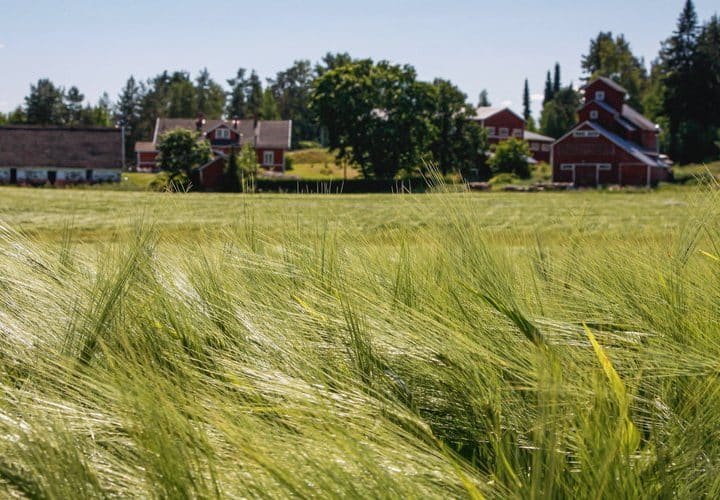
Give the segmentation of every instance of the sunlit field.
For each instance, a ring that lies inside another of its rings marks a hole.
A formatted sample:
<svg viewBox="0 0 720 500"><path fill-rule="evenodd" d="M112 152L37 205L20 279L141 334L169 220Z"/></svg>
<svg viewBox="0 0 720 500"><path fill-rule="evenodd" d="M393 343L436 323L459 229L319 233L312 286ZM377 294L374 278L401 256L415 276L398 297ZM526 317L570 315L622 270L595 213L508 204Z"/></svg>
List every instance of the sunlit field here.
<svg viewBox="0 0 720 500"><path fill-rule="evenodd" d="M39 498L144 497L168 498L307 497L336 498L682 498L720 496L720 203L717 190L687 189L650 192L482 193L341 196L193 194L1 188L0 203L0 496Z"/></svg>

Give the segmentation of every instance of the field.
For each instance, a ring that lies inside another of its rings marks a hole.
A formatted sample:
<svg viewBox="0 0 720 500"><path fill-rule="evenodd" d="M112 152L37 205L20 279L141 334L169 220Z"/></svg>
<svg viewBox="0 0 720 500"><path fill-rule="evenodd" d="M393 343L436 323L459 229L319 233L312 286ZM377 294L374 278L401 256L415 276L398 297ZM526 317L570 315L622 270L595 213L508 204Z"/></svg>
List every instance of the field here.
<svg viewBox="0 0 720 500"><path fill-rule="evenodd" d="M241 497L404 498L717 498L720 494L720 191L684 188L651 192L463 193L358 196L178 194L115 191L0 188L0 496L42 498L146 497L169 498Z"/></svg>

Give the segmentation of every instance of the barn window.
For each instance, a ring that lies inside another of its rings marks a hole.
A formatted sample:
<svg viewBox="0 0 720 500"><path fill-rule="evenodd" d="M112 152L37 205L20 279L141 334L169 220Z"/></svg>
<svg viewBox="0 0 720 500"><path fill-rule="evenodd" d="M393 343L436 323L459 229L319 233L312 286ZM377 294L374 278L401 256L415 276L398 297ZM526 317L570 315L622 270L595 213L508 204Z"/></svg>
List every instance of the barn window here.
<svg viewBox="0 0 720 500"><path fill-rule="evenodd" d="M487 127L487 132L488 136L492 137L496 135L496 128L494 127Z"/></svg>
<svg viewBox="0 0 720 500"><path fill-rule="evenodd" d="M215 135L216 139L229 139L230 137L230 130L225 128L220 128L216 130Z"/></svg>
<svg viewBox="0 0 720 500"><path fill-rule="evenodd" d="M499 129L499 136L502 137L508 137L509 133L509 129L504 127L503 127Z"/></svg>
<svg viewBox="0 0 720 500"><path fill-rule="evenodd" d="M542 147L542 151L545 152L549 152L551 149L551 145L549 144L543 144Z"/></svg>
<svg viewBox="0 0 720 500"><path fill-rule="evenodd" d="M595 100L600 101L604 101L605 99L605 92L603 91L596 91L595 96Z"/></svg>
<svg viewBox="0 0 720 500"><path fill-rule="evenodd" d="M530 145L530 150L532 151L536 151L540 150L540 146L539 144L535 142L531 142Z"/></svg>
<svg viewBox="0 0 720 500"><path fill-rule="evenodd" d="M597 120L599 116L599 114L597 110L591 110L590 113L590 119L593 120Z"/></svg>
<svg viewBox="0 0 720 500"><path fill-rule="evenodd" d="M517 138L521 138L523 137L523 133L522 129L513 129L513 137Z"/></svg>
<svg viewBox="0 0 720 500"><path fill-rule="evenodd" d="M263 165L268 166L270 166L274 164L274 152L272 151L265 151L263 154Z"/></svg>
<svg viewBox="0 0 720 500"><path fill-rule="evenodd" d="M566 171L572 170L574 166L573 164L562 164L561 166L561 170Z"/></svg>

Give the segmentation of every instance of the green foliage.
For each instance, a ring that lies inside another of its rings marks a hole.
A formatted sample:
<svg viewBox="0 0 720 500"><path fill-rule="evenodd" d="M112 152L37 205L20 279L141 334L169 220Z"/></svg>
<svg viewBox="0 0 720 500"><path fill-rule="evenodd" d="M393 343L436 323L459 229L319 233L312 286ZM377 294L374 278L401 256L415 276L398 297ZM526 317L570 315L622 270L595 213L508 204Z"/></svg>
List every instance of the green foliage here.
<svg viewBox="0 0 720 500"><path fill-rule="evenodd" d="M490 167L494 175L505 173L513 174L523 179L529 178L531 174L529 166L528 159L531 155L528 144L523 140L514 138L510 138L497 144L494 149L493 154L489 161Z"/></svg>
<svg viewBox="0 0 720 500"><path fill-rule="evenodd" d="M311 62L307 60L299 60L294 62L292 66L283 71L278 72L274 78L268 80L269 88L277 105L277 116L287 120L292 120L293 130L293 140L295 144L301 140L316 139L318 126L316 118L310 106L313 84L315 76ZM341 64L346 59L341 54L336 61L332 55L327 55L332 58L326 60L326 64L336 65Z"/></svg>
<svg viewBox="0 0 720 500"><path fill-rule="evenodd" d="M265 120L276 120L280 119L280 113L278 109L277 103L271 89L270 88L266 88L263 94L263 100L261 109L260 114L261 118Z"/></svg>
<svg viewBox="0 0 720 500"><path fill-rule="evenodd" d="M491 106L491 103L489 99L489 95L486 89L484 89L480 92L478 102L478 107L486 107Z"/></svg>
<svg viewBox="0 0 720 500"><path fill-rule="evenodd" d="M560 137L570 130L576 124L577 118L577 110L580 104L580 99L577 92L571 86L562 89L549 101L544 105L540 120L540 127L544 135L557 138Z"/></svg>
<svg viewBox="0 0 720 500"><path fill-rule="evenodd" d="M62 88L56 86L48 79L39 79L36 85L31 85L29 94L25 99L25 120L27 124L46 125L59 125L65 122L67 112L64 102L64 92Z"/></svg>
<svg viewBox="0 0 720 500"><path fill-rule="evenodd" d="M600 76L611 78L628 91L628 103L640 112L644 111L642 98L646 91L648 77L644 62L641 58L636 57L631 50L630 45L622 34L614 38L612 32L600 32L590 43L588 54L582 56L582 68L588 76L587 80L591 80Z"/></svg>
<svg viewBox="0 0 720 500"><path fill-rule="evenodd" d="M376 63L369 59L355 62L328 72L317 80L313 101L313 107L321 122L328 130L330 148L337 150L341 159L349 159L360 168L366 177L392 178L400 171L411 172L423 165L421 158L426 151L433 134L432 116L434 109L432 85L417 81L414 69L409 66L397 66L384 61Z"/></svg>
<svg viewBox="0 0 720 500"><path fill-rule="evenodd" d="M208 162L212 157L212 152L209 143L196 132L185 129L174 129L163 134L160 138L158 146L159 155L158 162L160 168L167 171L171 180L176 180L181 174L189 178L191 170Z"/></svg>
<svg viewBox="0 0 720 500"><path fill-rule="evenodd" d="M208 119L218 119L222 117L225 105L226 96L223 87L213 80L210 76L206 67L199 74L196 79L195 91L197 95L197 113L201 114ZM194 115L186 115L187 118Z"/></svg>

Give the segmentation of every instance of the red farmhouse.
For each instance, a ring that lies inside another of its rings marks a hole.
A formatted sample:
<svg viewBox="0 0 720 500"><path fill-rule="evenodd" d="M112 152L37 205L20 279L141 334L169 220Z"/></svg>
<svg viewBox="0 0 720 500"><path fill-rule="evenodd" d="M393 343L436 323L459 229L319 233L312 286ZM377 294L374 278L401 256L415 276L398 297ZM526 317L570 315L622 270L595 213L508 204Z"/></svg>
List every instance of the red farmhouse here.
<svg viewBox="0 0 720 500"><path fill-rule="evenodd" d="M650 186L670 179L669 165L659 154L658 127L624 102L627 91L612 80L601 77L584 86L584 104L579 113L579 123L553 145L553 182L569 182L581 187L612 184L642 186Z"/></svg>
<svg viewBox="0 0 720 500"><path fill-rule="evenodd" d="M525 120L514 112L508 108L482 107L478 107L476 113L474 120L487 130L488 142L491 144L496 144L511 137L522 139L528 142L533 159L538 162L550 162L550 156L551 146L554 141L553 138L525 130Z"/></svg>
<svg viewBox="0 0 720 500"><path fill-rule="evenodd" d="M157 146L159 139L165 132L179 128L197 130L208 140L217 159L226 156L232 149L251 144L256 151L258 163L265 168L276 171L284 171L285 159L285 152L290 149L292 125L291 121L218 120L157 118L152 142L137 142L135 148L137 159L136 168L141 171L153 171L158 169L157 162L158 151Z"/></svg>

